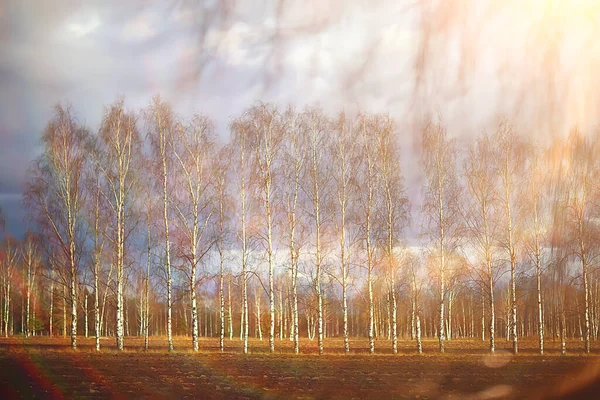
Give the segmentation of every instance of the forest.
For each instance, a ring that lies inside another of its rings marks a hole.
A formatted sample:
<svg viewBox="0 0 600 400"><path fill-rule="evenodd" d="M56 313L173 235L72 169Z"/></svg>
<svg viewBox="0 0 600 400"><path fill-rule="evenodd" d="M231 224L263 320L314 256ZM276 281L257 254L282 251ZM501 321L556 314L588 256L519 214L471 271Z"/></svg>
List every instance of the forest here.
<svg viewBox="0 0 600 400"><path fill-rule="evenodd" d="M101 349L101 338L110 337L118 350L125 350L131 337L139 337L147 350L154 337L167 337L169 351L175 350L174 338L185 337L177 344L199 352L202 337L217 338L219 351L253 352L251 338L264 339L271 354L286 340L297 354L309 343L316 343L318 354L327 352L327 338L340 338L345 353L353 353L352 338L367 339L370 353L398 351L398 340L411 340L414 353L422 353L424 339L434 339L440 352L454 339L480 340L493 354L499 341L508 342L516 355L522 338L535 340L537 352L543 354L546 340L559 341L561 354L568 352L567 343L581 342L581 351L589 353L598 336L600 324L599 239L600 185L598 181L600 143L595 132L582 132L576 127L552 139L535 141L505 120L469 141L448 131L441 117L433 118L411 133L399 132L389 114L328 114L316 105L303 108L259 102L232 118L221 136L209 116L198 114L186 119L158 94L142 110L129 110L123 98L104 108L100 126L88 126L78 118L76 106L58 104L40 137L41 154L30 166L22 202L27 211L28 232L21 241L7 233L0 245L0 335L64 336L76 350L79 337L94 338L96 351ZM417 163L407 161L401 137L410 134L418 138ZM410 188L404 176L406 170L419 170L424 184Z"/></svg>

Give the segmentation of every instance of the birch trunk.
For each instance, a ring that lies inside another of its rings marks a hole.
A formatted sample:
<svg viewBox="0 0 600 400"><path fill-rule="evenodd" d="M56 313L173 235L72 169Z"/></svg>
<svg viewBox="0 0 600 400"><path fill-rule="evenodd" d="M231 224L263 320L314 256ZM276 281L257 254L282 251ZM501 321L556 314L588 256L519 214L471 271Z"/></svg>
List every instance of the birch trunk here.
<svg viewBox="0 0 600 400"><path fill-rule="evenodd" d="M437 332L439 343L440 352L444 352L444 342L445 338L444 325L444 303L446 288L446 265L448 256L456 246L458 223L457 217L458 213L458 193L459 189L455 169L456 152L454 142L447 139L446 129L440 123L429 125L423 132L422 139L423 151L422 162L427 178L428 184L423 208L428 222L427 232L435 246L434 256L439 259L438 294L437 292L439 308Z"/></svg>
<svg viewBox="0 0 600 400"><path fill-rule="evenodd" d="M144 285L145 312L144 325L144 350L148 351L149 347L149 328L150 316L149 293L150 268L151 266L151 252L152 248L151 233L151 217L150 206L151 208L150 198L148 198L147 201L146 223L147 235L147 258L146 275Z"/></svg>
<svg viewBox="0 0 600 400"><path fill-rule="evenodd" d="M84 330L85 338L88 338L88 294L86 293L83 295L85 296L84 299Z"/></svg>
<svg viewBox="0 0 600 400"><path fill-rule="evenodd" d="M53 338L53 322L54 312L53 308L54 304L54 270L53 265L51 260L50 282L50 295L49 316L49 337Z"/></svg>
<svg viewBox="0 0 600 400"><path fill-rule="evenodd" d="M411 330L416 331L414 336L416 340L417 351L420 355L422 352L421 331L418 300L418 293L416 279L416 272L414 268L414 264L410 261L409 261L411 269L411 278L412 314L413 318L411 319L412 325Z"/></svg>
<svg viewBox="0 0 600 400"><path fill-rule="evenodd" d="M5 332L5 337L9 338L10 311L11 309L10 306L10 302L11 298L10 294L11 290L10 276L6 281L5 291L4 314L4 328L5 326L4 334Z"/></svg>
<svg viewBox="0 0 600 400"><path fill-rule="evenodd" d="M369 349L371 355L375 350L375 344L374 339L375 331L373 288L373 270L374 266L372 241L372 223L371 219L373 211L373 204L375 184L375 162L371 143L372 139L369 134L367 127L367 117L361 116L359 121L360 127L359 127L362 140L362 153L364 172L364 177L366 187L362 188L362 191L366 191L366 198L362 199L362 204L364 216L364 236L366 255L368 302L368 327Z"/></svg>
<svg viewBox="0 0 600 400"><path fill-rule="evenodd" d="M33 209L45 220L60 249L65 268L64 278L70 287L69 294L71 298L71 347L76 350L77 342L77 302L76 295L78 242L77 232L80 225L79 218L82 208L81 200L83 175L85 169L88 153L86 149L89 133L75 121L69 108L59 105L55 106L55 116L49 123L42 136L44 151L32 172L35 176L24 194L24 199L28 208Z"/></svg>
<svg viewBox="0 0 600 400"><path fill-rule="evenodd" d="M510 205L507 201L506 209L507 217L508 245L510 261L510 305L511 309L510 320L513 354L517 354L518 350L517 320L516 291L516 257L513 239L513 233L511 211Z"/></svg>
<svg viewBox="0 0 600 400"><path fill-rule="evenodd" d="M261 308L260 293L260 289L256 289L255 292L256 315L256 334L260 341L264 340L263 339L261 323Z"/></svg>
<svg viewBox="0 0 600 400"><path fill-rule="evenodd" d="M319 185L317 180L315 178L314 186L315 200L314 205L315 209L316 241L315 245L316 257L316 267L315 290L317 297L317 311L318 315L317 318L318 352L321 356L323 353L323 302L321 286L321 265L322 261L321 246L321 225L320 206ZM316 167L317 164L316 159L316 149L313 150L313 163Z"/></svg>
<svg viewBox="0 0 600 400"><path fill-rule="evenodd" d="M66 338L67 332L67 322L66 303L66 298L67 300L66 291L66 286L67 285L63 284L63 295L62 299L63 323L63 338Z"/></svg>
<svg viewBox="0 0 600 400"><path fill-rule="evenodd" d="M219 288L220 312L220 316L219 321L220 321L219 346L220 351L224 352L225 325L225 309L224 286L224 272L223 259L221 256L220 261L220 265Z"/></svg>
<svg viewBox="0 0 600 400"><path fill-rule="evenodd" d="M541 263L539 249L539 241L536 234L536 253L535 257L536 273L537 298L538 312L538 325L539 347L540 354L544 354L544 330L543 311L542 298L541 275Z"/></svg>
<svg viewBox="0 0 600 400"><path fill-rule="evenodd" d="M417 350L418 354L422 354L422 350L421 331L421 326L419 313L417 310L416 319L416 336Z"/></svg>
<svg viewBox="0 0 600 400"><path fill-rule="evenodd" d="M322 204L324 200L322 197L324 188L322 186L321 181L325 172L322 167L321 150L320 146L323 144L324 127L320 125L322 123L320 114L316 111L307 114L309 127L310 149L310 173L308 174L310 178L310 194L312 203L315 234L315 276L313 284L314 291L317 297L317 329L318 351L319 355L323 355L323 296L321 284L323 255L322 240L322 234L323 223L321 213Z"/></svg>
<svg viewBox="0 0 600 400"><path fill-rule="evenodd" d="M583 255L582 260L583 287L584 295L584 316L585 330L584 334L585 346L585 352L589 354L591 350L590 335L590 327L589 304L589 299L588 276L588 263L584 245L582 240L580 243L581 253Z"/></svg>
<svg viewBox="0 0 600 400"><path fill-rule="evenodd" d="M94 284L94 323L95 343L95 347L96 351L100 351L100 320L99 299L99 280L98 276L99 272L97 268L99 269L99 265L95 263Z"/></svg>
<svg viewBox="0 0 600 400"><path fill-rule="evenodd" d="M172 277L171 254L171 249L168 212L170 199L168 189L168 155L167 153L171 138L168 123L169 122L164 120L168 116L163 114L165 105L158 99L154 99L153 119L157 129L156 134L157 156L159 157L160 171L160 181L162 188L162 212L164 232L166 275L167 297L167 335L169 352L174 351L172 333Z"/></svg>
<svg viewBox="0 0 600 400"><path fill-rule="evenodd" d="M279 337L280 341L283 341L284 335L284 322L283 324L284 319L284 315L283 296L283 290L280 290L279 293L279 319L278 317L279 323Z"/></svg>
<svg viewBox="0 0 600 400"><path fill-rule="evenodd" d="M448 313L447 334L447 340L451 340L452 338L452 312L455 294L453 291L449 291L448 302Z"/></svg>
<svg viewBox="0 0 600 400"><path fill-rule="evenodd" d="M341 273L342 299L343 332L344 350L347 355L350 350L349 342L348 321L347 283L348 277L348 259L346 239L347 222L346 217L350 191L348 187L351 183L352 173L351 169L352 165L350 161L353 143L348 136L348 130L346 126L346 115L341 113L337 131L338 135L335 148L335 156L339 164L336 168L337 172L337 197L340 215L339 228L340 263Z"/></svg>
<svg viewBox="0 0 600 400"><path fill-rule="evenodd" d="M232 309L231 288L231 273L229 273L228 276L228 326L229 340L233 340L233 320Z"/></svg>
<svg viewBox="0 0 600 400"><path fill-rule="evenodd" d="M297 281L298 267L296 255L293 243L291 244L292 260L292 306L293 310L292 313L293 323L292 321L293 331L294 353L297 354L299 353L299 317L298 304Z"/></svg>
<svg viewBox="0 0 600 400"><path fill-rule="evenodd" d="M29 337L30 335L31 322L30 319L30 309L31 287L31 280L32 270L31 272L32 267L30 262L27 262L27 276L26 299L26 314L25 333L25 337Z"/></svg>
<svg viewBox="0 0 600 400"><path fill-rule="evenodd" d="M411 315L410 319L411 323L410 338L411 340L415 340L416 332L416 303L415 298L414 289L413 287L413 291L411 294L412 299L411 300Z"/></svg>
<svg viewBox="0 0 600 400"><path fill-rule="evenodd" d="M246 144L247 128L242 120L233 126L236 128L236 137L239 146L240 176L240 189L239 193L241 206L241 225L240 229L241 249L241 262L242 266L241 270L242 290L241 318L240 331L240 339L243 340L243 353L248 354L248 333L249 328L248 303L247 270L247 243L248 245L246 220L247 216L246 191Z"/></svg>
<svg viewBox="0 0 600 400"><path fill-rule="evenodd" d="M165 257L167 273L167 335L169 352L174 351L172 335L172 280L171 271L170 248L169 231L168 208L167 179L167 166L165 149L162 154L163 172L162 180L163 188L163 217L165 237Z"/></svg>

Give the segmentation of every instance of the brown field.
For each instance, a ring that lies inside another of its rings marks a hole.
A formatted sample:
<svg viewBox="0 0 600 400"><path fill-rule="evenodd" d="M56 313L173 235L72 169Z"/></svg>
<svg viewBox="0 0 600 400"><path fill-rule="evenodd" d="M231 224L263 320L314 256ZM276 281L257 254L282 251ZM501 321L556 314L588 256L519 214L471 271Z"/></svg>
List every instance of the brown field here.
<svg viewBox="0 0 600 400"><path fill-rule="evenodd" d="M124 353L116 352L113 338L102 339L103 351L97 354L93 349L93 339L78 338L79 349L71 352L68 339L37 337L32 338L0 338L0 399L33 398L52 399L91 398L140 399L223 398L229 399L254 398L274 399L283 398L413 398L476 399L511 398L600 398L600 358L598 354L582 355L582 342L575 341L568 343L569 355L559 356L557 342L547 342L547 355L537 355L535 339L522 341L520 355L512 356L508 351L510 343L499 339L497 355L487 355L486 343L474 340L453 340L447 343L447 353L441 354L436 350L437 341L424 340L425 353L421 356L414 354L412 341L399 341L399 355L391 355L389 341L376 342L377 355L367 355L368 343L365 339L351 341L353 354L346 356L342 353L342 340L328 339L325 343L326 355L316 355L316 341L302 340L301 355L293 355L290 341L276 342L276 355L267 354L268 340L250 342L251 355L241 355L240 340L226 341L227 351L223 354L218 353L218 339L200 339L201 352L194 354L189 350L191 339L178 337L175 342L176 351L168 354L166 338L151 338L151 351L142 352L143 338L126 338Z"/></svg>

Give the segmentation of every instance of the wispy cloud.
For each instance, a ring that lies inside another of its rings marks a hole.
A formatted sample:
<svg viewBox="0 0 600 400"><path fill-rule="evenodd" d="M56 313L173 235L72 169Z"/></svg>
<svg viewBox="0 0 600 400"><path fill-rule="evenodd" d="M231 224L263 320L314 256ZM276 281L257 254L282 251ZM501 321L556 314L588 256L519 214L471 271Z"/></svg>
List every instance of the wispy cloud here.
<svg viewBox="0 0 600 400"><path fill-rule="evenodd" d="M100 19L97 15L93 14L88 16L81 16L77 15L70 19L72 20L66 24L66 30L70 33L72 33L75 37L80 38L87 36L91 34L98 29L101 25Z"/></svg>
<svg viewBox="0 0 600 400"><path fill-rule="evenodd" d="M494 124L499 117L513 118L521 132L539 136L552 131L565 132L569 124L578 122L584 131L594 126L600 102L600 43L597 39L600 22L600 8L592 1L490 0L450 0L439 3L383 0L368 5L362 1L320 0L299 1L233 2L171 1L155 5L131 0L78 2L71 0L44 2L31 0L10 0L0 5L0 158L0 181L8 191L20 190L30 161L39 154L38 139L56 101L72 102L80 120L94 130L100 119L104 105L125 94L129 108L145 107L151 95L160 91L181 113L204 112L215 119L218 132L225 137L229 118L257 100L297 104L318 103L330 111L363 109L390 113L396 118L404 147L411 149L414 138L412 121L416 117L440 113L445 118L452 136L469 137ZM418 186L418 177L408 176L407 182ZM408 151L407 162L415 162L415 155Z"/></svg>

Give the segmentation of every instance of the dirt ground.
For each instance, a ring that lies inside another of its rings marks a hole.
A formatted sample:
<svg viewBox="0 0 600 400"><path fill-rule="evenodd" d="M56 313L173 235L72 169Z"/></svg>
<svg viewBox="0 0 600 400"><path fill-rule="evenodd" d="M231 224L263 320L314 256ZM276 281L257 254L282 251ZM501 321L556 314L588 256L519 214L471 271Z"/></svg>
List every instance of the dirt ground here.
<svg viewBox="0 0 600 400"><path fill-rule="evenodd" d="M424 341L425 353L419 356L414 353L412 341L400 341L398 355L391 354L389 341L377 341L375 355L368 355L368 342L364 340L351 341L352 354L344 356L342 340L328 339L325 343L326 355L316 355L316 342L301 341L301 355L293 355L290 341L276 342L276 354L268 354L268 341L250 340L251 354L242 355L240 340L226 341L226 353L218 353L218 339L200 339L201 352L194 354L190 351L191 339L178 337L175 342L175 352L168 354L166 338L151 338L151 351L142 351L143 339L126 337L124 353L116 352L113 338L102 339L103 350L99 353L93 350L93 339L78 338L78 351L69 350L69 339L36 337L32 338L0 338L0 399L34 398L47 399L85 399L90 398L147 399L222 398L228 399L331 398L410 398L433 399L552 398L600 398L600 354L582 355L583 346L578 340L569 344L569 356L558 355L558 343L548 342L546 355L541 356L536 353L536 340L522 341L520 354L514 357L508 350L511 344L499 339L497 353L492 356L487 353L486 343L480 341L454 340L448 342L446 354L439 354L435 340Z"/></svg>

